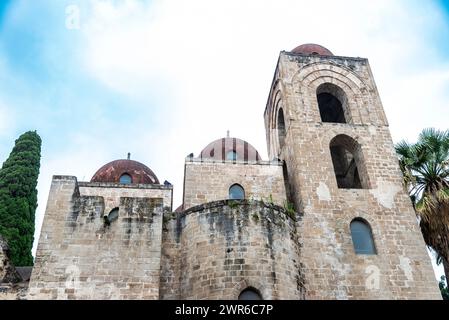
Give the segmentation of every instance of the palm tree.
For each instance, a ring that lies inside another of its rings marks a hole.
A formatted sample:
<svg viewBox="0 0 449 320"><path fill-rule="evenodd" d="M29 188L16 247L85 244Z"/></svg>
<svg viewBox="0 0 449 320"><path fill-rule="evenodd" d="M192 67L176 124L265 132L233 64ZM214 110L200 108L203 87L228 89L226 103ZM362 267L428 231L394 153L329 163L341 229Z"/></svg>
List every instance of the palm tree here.
<svg viewBox="0 0 449 320"><path fill-rule="evenodd" d="M404 141L396 145L396 151L399 156L400 166L404 176L404 184L408 190L414 206L426 244L436 252L438 260L442 262L444 267L446 282L449 282L449 131L441 131L431 128L423 130L415 144L410 144Z"/></svg>

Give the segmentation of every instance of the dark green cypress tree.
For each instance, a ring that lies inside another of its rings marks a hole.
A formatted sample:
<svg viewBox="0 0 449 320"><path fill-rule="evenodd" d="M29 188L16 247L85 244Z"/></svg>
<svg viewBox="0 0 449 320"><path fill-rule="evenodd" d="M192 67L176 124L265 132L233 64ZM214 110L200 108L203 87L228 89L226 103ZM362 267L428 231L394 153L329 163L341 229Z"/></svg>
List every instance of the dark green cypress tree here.
<svg viewBox="0 0 449 320"><path fill-rule="evenodd" d="M36 189L40 166L41 148L41 139L35 131L30 131L23 134L15 141L15 145L8 159L4 162L0 172L0 233L7 242L10 249L11 259L15 266L29 266L33 265L33 260L31 252L34 238L35 211L37 207L37 189Z"/></svg>

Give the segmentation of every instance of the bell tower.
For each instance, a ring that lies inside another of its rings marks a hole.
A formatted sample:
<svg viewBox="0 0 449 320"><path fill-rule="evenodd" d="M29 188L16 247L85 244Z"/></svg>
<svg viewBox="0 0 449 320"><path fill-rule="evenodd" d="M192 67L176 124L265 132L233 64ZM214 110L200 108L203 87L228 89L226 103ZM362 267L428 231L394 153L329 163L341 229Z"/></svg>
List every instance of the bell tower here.
<svg viewBox="0 0 449 320"><path fill-rule="evenodd" d="M289 52L282 51L279 56L264 115L269 156L270 160L276 158L284 162L284 175L287 197L298 213L297 226L301 244L301 264L305 279L306 297L310 299L437 299L441 298L428 254L409 198L402 186L402 178L390 133L377 88L367 59L336 56L326 48L313 44L306 44L298 47Z"/></svg>

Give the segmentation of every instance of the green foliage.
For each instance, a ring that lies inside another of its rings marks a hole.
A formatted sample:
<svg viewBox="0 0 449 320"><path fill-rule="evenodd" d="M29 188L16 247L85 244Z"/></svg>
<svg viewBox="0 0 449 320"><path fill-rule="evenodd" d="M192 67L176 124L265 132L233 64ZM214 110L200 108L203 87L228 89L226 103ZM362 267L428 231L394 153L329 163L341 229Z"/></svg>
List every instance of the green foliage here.
<svg viewBox="0 0 449 320"><path fill-rule="evenodd" d="M399 164L404 176L404 185L408 188L412 202L420 221L420 226L426 244L434 249L445 265L449 265L449 233L447 227L449 224L449 131L441 131L431 128L423 130L415 144L411 144L403 141L396 145L396 151L399 156ZM445 267L446 278L449 278L447 266Z"/></svg>
<svg viewBox="0 0 449 320"><path fill-rule="evenodd" d="M445 276L441 276L441 279L439 283L439 287L441 292L441 294L444 300L449 300L449 290L447 285L446 287L446 281Z"/></svg>
<svg viewBox="0 0 449 320"><path fill-rule="evenodd" d="M293 204L287 201L285 201L284 204L284 209L288 216L292 218L293 219L295 219L295 209Z"/></svg>
<svg viewBox="0 0 449 320"><path fill-rule="evenodd" d="M36 189L40 166L41 148L41 140L39 136L36 132L29 131L23 134L15 141L15 145L8 159L4 162L0 172L0 233L8 243L13 264L17 266L31 266L33 263L31 252L34 238L34 231L35 211L37 207L37 189Z"/></svg>
<svg viewBox="0 0 449 320"><path fill-rule="evenodd" d="M228 204L231 209L233 209L239 206L239 202L237 201L232 200L228 201Z"/></svg>
<svg viewBox="0 0 449 320"><path fill-rule="evenodd" d="M261 197L260 202L264 204L265 205L271 206L274 205L274 201L272 195L271 193L267 199L266 197L266 201L264 197Z"/></svg>
<svg viewBox="0 0 449 320"><path fill-rule="evenodd" d="M259 220L259 215L255 213L253 213L252 216L255 222L258 222Z"/></svg>

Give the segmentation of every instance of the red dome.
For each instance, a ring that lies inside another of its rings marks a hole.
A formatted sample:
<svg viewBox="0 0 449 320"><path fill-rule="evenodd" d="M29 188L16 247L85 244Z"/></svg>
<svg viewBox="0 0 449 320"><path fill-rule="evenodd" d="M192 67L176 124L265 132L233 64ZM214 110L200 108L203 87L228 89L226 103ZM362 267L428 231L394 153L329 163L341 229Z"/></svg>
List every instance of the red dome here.
<svg viewBox="0 0 449 320"><path fill-rule="evenodd" d="M293 53L309 55L318 55L329 56L333 56L332 52L331 52L326 48L320 45L316 44L304 44L294 48L291 52Z"/></svg>
<svg viewBox="0 0 449 320"><path fill-rule="evenodd" d="M236 153L234 156L236 161L257 161L262 160L258 152L252 145L245 141L237 138L222 138L212 142L202 150L200 154L200 158L204 158L218 160L233 160L233 156L232 152Z"/></svg>
<svg viewBox="0 0 449 320"><path fill-rule="evenodd" d="M141 163L136 161L123 159L124 160L116 160L106 164L98 170L92 178L90 182L103 182L120 183L120 179L122 175L126 174L131 177L131 183L136 184L159 184L159 180L150 168Z"/></svg>

